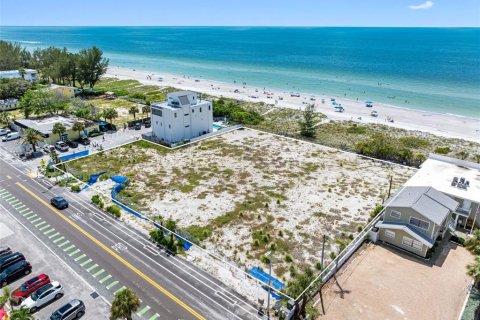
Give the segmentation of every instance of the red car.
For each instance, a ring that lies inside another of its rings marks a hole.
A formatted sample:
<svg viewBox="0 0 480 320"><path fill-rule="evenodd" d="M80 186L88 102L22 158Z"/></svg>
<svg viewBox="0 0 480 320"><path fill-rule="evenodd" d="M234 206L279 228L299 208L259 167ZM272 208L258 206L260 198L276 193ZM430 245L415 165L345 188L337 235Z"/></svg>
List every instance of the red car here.
<svg viewBox="0 0 480 320"><path fill-rule="evenodd" d="M23 300L27 298L34 292L41 287L49 283L50 283L50 279L48 275L44 274L41 274L31 279L30 279L24 283L18 288L12 291L10 299L13 304L20 304Z"/></svg>

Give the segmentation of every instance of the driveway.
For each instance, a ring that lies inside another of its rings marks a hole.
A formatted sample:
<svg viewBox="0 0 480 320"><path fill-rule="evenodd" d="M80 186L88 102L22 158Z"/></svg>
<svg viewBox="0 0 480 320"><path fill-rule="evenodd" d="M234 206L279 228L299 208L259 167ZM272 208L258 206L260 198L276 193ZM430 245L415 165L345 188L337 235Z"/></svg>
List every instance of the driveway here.
<svg viewBox="0 0 480 320"><path fill-rule="evenodd" d="M337 275L338 284L332 279L323 287L324 304L326 313L318 319L411 319L419 320L424 319L453 320L458 318L465 300L471 280L466 274L466 265L474 260L469 252L464 248L449 242L445 242L438 257L433 263L429 263L401 252L391 247L369 244L359 254L343 267ZM321 313L321 305L319 301L316 305Z"/></svg>

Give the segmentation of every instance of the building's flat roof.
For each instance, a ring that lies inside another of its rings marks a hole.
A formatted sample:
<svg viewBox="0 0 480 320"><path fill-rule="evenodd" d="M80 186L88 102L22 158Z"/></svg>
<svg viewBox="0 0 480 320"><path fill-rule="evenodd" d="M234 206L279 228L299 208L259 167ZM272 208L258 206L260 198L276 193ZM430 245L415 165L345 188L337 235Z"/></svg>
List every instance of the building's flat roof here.
<svg viewBox="0 0 480 320"><path fill-rule="evenodd" d="M0 100L0 105L5 105L16 104L20 101L17 99L6 99L4 100Z"/></svg>
<svg viewBox="0 0 480 320"><path fill-rule="evenodd" d="M83 120L73 117L65 117L56 115L56 116L45 117L33 119L25 119L15 120L15 122L25 127L34 129L40 133L45 135L52 134L52 130L55 123L59 122L63 124L67 130L71 129L75 121L82 121L87 122ZM87 127L89 125L86 123Z"/></svg>
<svg viewBox="0 0 480 320"><path fill-rule="evenodd" d="M417 173L406 182L405 186L430 186L446 194L462 199L466 199L478 203L480 202L480 164L470 162L437 155L431 155L421 166ZM463 178L470 183L466 189L459 188L451 185L454 177Z"/></svg>

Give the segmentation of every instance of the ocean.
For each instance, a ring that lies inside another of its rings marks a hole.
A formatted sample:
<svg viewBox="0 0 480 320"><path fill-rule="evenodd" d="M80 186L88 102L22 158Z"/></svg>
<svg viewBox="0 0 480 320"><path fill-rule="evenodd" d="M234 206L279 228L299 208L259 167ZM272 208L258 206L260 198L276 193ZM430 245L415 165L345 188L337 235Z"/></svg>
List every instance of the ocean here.
<svg viewBox="0 0 480 320"><path fill-rule="evenodd" d="M156 72L162 72L227 82L245 82L249 85L287 91L296 91L311 94L323 94L362 100L371 100L400 107L471 117L480 118L480 28L400 28L278 27L10 27L0 26L0 39L19 43L30 49L52 46L65 47L75 51L95 45L103 50L111 65Z"/></svg>

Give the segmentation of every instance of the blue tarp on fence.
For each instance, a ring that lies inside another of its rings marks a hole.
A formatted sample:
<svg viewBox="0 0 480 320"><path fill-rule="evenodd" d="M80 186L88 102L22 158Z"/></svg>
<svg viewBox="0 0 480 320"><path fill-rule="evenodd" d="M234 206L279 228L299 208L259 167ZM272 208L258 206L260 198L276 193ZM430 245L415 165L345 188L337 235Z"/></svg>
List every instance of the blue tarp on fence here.
<svg viewBox="0 0 480 320"><path fill-rule="evenodd" d="M86 185L83 186L81 190L82 190L86 189L92 185L97 182L98 178L105 173L106 173L106 171L102 171L102 172L94 174L91 175L89 181Z"/></svg>
<svg viewBox="0 0 480 320"><path fill-rule="evenodd" d="M65 161L73 159L79 157L85 156L89 154L89 150L85 150L83 151L77 152L70 154L58 157L60 161Z"/></svg>
<svg viewBox="0 0 480 320"><path fill-rule="evenodd" d="M248 272L250 275L258 279L267 284L268 284L270 279L270 286L275 289L279 290L285 287L285 284L270 275L257 267L252 267ZM277 300L279 300L283 298L274 292L270 292L271 296ZM261 287L267 291L268 291L268 287L264 286Z"/></svg>

